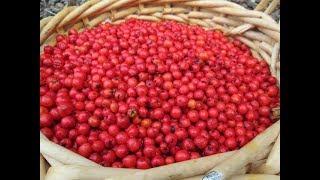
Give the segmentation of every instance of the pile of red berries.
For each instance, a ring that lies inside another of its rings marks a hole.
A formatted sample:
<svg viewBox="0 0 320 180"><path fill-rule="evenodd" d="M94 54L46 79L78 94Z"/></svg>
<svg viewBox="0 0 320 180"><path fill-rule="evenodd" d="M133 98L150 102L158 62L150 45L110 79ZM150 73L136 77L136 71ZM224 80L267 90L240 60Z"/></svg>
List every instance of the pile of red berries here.
<svg viewBox="0 0 320 180"><path fill-rule="evenodd" d="M56 46L46 46L40 57L40 124L42 133L53 141L89 159L105 166L147 169L149 168L228 151L240 148L273 123L271 119L271 109L279 105L279 90L276 84L276 78L271 76L268 64L264 61L255 59L251 54L249 48L237 40L227 38L221 32L169 21L151 22L132 19L118 25L102 24L97 27L79 32L70 29L68 36L60 35L56 37L57 42Z"/></svg>

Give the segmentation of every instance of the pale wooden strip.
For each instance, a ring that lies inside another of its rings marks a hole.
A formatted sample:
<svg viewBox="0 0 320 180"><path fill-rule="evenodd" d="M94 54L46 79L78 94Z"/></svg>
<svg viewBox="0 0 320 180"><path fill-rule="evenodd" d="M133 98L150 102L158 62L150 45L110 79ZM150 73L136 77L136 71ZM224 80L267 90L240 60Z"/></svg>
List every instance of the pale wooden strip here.
<svg viewBox="0 0 320 180"><path fill-rule="evenodd" d="M89 27L93 27L104 21L109 17L110 17L110 13L105 13L103 14L102 14L98 16L91 20L90 20L89 24L88 22Z"/></svg>
<svg viewBox="0 0 320 180"><path fill-rule="evenodd" d="M88 17L86 17L82 19L83 24L86 26L88 26L90 21Z"/></svg>
<svg viewBox="0 0 320 180"><path fill-rule="evenodd" d="M193 1L181 3L183 5L194 7L202 7L206 8L219 7L232 7L240 9L245 9L245 8L235 3L233 3L226 1L220 0L222 1L218 0L220 1L217 0L215 1L206 0L203 0L199 1Z"/></svg>
<svg viewBox="0 0 320 180"><path fill-rule="evenodd" d="M50 165L52 167L54 167L64 165L63 163L46 154L42 154L43 156Z"/></svg>
<svg viewBox="0 0 320 180"><path fill-rule="evenodd" d="M252 173L254 173L251 171L257 168L264 164L265 164L267 159L260 159L262 160L255 161L251 163L250 164L249 172Z"/></svg>
<svg viewBox="0 0 320 180"><path fill-rule="evenodd" d="M65 34L67 32L63 29L65 28L58 28L57 26L56 31L58 34Z"/></svg>
<svg viewBox="0 0 320 180"><path fill-rule="evenodd" d="M43 27L54 17L52 16L48 16L48 17L41 19L40 24L40 31L42 31Z"/></svg>
<svg viewBox="0 0 320 180"><path fill-rule="evenodd" d="M221 25L216 23L213 21L209 19L204 19L205 22L209 24L211 28L215 30L219 30L224 33L229 31L230 30L226 27L222 26Z"/></svg>
<svg viewBox="0 0 320 180"><path fill-rule="evenodd" d="M264 11L264 13L269 14L271 14L277 7L280 2L280 0L274 0L269 4L268 8Z"/></svg>
<svg viewBox="0 0 320 180"><path fill-rule="evenodd" d="M44 154L42 154L42 155L52 167L59 166L63 165L63 163L53 158L48 155ZM40 132L40 139L43 139L49 141L47 137L42 134L42 132Z"/></svg>
<svg viewBox="0 0 320 180"><path fill-rule="evenodd" d="M137 1L138 0L135 1L124 5L123 8L134 7L138 6L142 4L145 4L156 1L157 0L139 0Z"/></svg>
<svg viewBox="0 0 320 180"><path fill-rule="evenodd" d="M236 17L239 19L247 23L248 23L261 27L266 28L270 30L277 31L275 32L280 32L280 26L278 24L274 23L270 23L267 21L261 20L263 19L254 18L240 17Z"/></svg>
<svg viewBox="0 0 320 180"><path fill-rule="evenodd" d="M210 19L203 19L204 23L205 22L209 25L210 29L214 29L213 28L216 24Z"/></svg>
<svg viewBox="0 0 320 180"><path fill-rule="evenodd" d="M117 1L109 6L108 6L101 10L102 11L98 14L102 13L112 10L122 7L123 5L131 3L135 1L136 0L119 0Z"/></svg>
<svg viewBox="0 0 320 180"><path fill-rule="evenodd" d="M263 59L262 58L256 50L250 49L251 52L253 57L254 57L259 60Z"/></svg>
<svg viewBox="0 0 320 180"><path fill-rule="evenodd" d="M253 169L252 173L270 174L276 174L280 173L280 133L279 135L268 157L268 158L265 163L258 167L254 169Z"/></svg>
<svg viewBox="0 0 320 180"><path fill-rule="evenodd" d="M187 14L180 13L176 15L178 16L185 20L186 21L188 21L189 18Z"/></svg>
<svg viewBox="0 0 320 180"><path fill-rule="evenodd" d="M213 11L225 14L236 16L243 17L260 18L261 16L261 14L256 13L256 12L244 9L233 8L227 7L217 7L213 8L209 8Z"/></svg>
<svg viewBox="0 0 320 180"><path fill-rule="evenodd" d="M213 21L219 24L234 26L238 26L241 25L241 22L228 18L224 17L220 17L216 16L212 18Z"/></svg>
<svg viewBox="0 0 320 180"><path fill-rule="evenodd" d="M46 172L45 164L45 160L41 154L40 155L40 180L45 180Z"/></svg>
<svg viewBox="0 0 320 180"><path fill-rule="evenodd" d="M280 70L281 69L277 70L277 74L276 77L278 81L277 82L277 83L280 88Z"/></svg>
<svg viewBox="0 0 320 180"><path fill-rule="evenodd" d="M109 6L113 3L117 1L118 0L101 0L101 1L93 5L82 13L80 16L78 16L77 20L79 20L89 16L96 13L100 11L104 8Z"/></svg>
<svg viewBox="0 0 320 180"><path fill-rule="evenodd" d="M203 21L199 19L189 18L189 23L192 24L198 25L204 27L210 27L210 25L204 21Z"/></svg>
<svg viewBox="0 0 320 180"><path fill-rule="evenodd" d="M258 18L259 20L266 21L266 23L275 24L276 24L275 20L273 20L270 16L265 14L265 13L257 11L248 10L244 9L240 9L228 7L217 7L213 8L205 8L212 11L217 12L224 14L232 15L236 17L256 18Z"/></svg>
<svg viewBox="0 0 320 180"><path fill-rule="evenodd" d="M241 41L243 43L250 47L251 49L255 50L259 49L257 47L253 42L246 38L239 36L235 36L236 38L237 39Z"/></svg>
<svg viewBox="0 0 320 180"><path fill-rule="evenodd" d="M271 66L270 64L272 74L275 76L276 76L276 63L278 60L279 56L280 44L278 43L276 43L273 48L271 58Z"/></svg>
<svg viewBox="0 0 320 180"><path fill-rule="evenodd" d="M59 22L72 10L76 7L72 6L69 6L71 7L66 7L64 8L49 21L43 28L43 29L40 34L40 44L44 44L43 43L54 31Z"/></svg>
<svg viewBox="0 0 320 180"><path fill-rule="evenodd" d="M163 19L172 20L184 23L187 22L182 18L180 17L175 15L171 15L167 14L168 15L162 15L162 17Z"/></svg>
<svg viewBox="0 0 320 180"><path fill-rule="evenodd" d="M277 41L275 42L280 42L280 32L275 31L268 29L260 27L258 27L259 30L275 40Z"/></svg>
<svg viewBox="0 0 320 180"><path fill-rule="evenodd" d="M100 167L91 167L76 165L66 165L62 166L49 168L47 175L46 180L101 180L107 177L114 175L119 175L132 174L132 173L141 171L143 170L136 169L120 168Z"/></svg>
<svg viewBox="0 0 320 180"><path fill-rule="evenodd" d="M262 12L249 10L245 9L241 9L228 7L217 7L213 8L208 8L212 11L218 12L224 14L225 14L242 17L253 18L261 18L269 23L276 23L274 19L268 15Z"/></svg>
<svg viewBox="0 0 320 180"><path fill-rule="evenodd" d="M269 64L267 65L271 65L271 58L266 52L259 48L258 47L258 52L259 52L263 60L264 60Z"/></svg>
<svg viewBox="0 0 320 180"><path fill-rule="evenodd" d="M89 0L87 1L81 5L76 8L72 11L62 20L58 26L59 27L61 28L62 27L68 23L69 23L76 18L76 17L80 15L91 6L99 2L101 0Z"/></svg>
<svg viewBox="0 0 320 180"><path fill-rule="evenodd" d="M141 15L137 15L134 14L126 16L125 20L126 19L135 18L137 18Z"/></svg>
<svg viewBox="0 0 320 180"><path fill-rule="evenodd" d="M272 54L272 50L273 48L270 44L265 42L261 42L259 45L259 48L263 49L265 51L270 55Z"/></svg>
<svg viewBox="0 0 320 180"><path fill-rule="evenodd" d="M119 24L125 22L125 20L124 19L121 19L117 20L111 23L114 24ZM130 16L130 15L129 14L129 16Z"/></svg>
<svg viewBox="0 0 320 180"><path fill-rule="evenodd" d="M191 11L188 13L188 17L191 18L213 18L214 16L212 13L208 12L195 11Z"/></svg>
<svg viewBox="0 0 320 180"><path fill-rule="evenodd" d="M227 34L235 35L237 34L241 34L249 30L250 28L251 30L254 26L250 24L244 24L242 25L241 25L237 27L230 30Z"/></svg>
<svg viewBox="0 0 320 180"><path fill-rule="evenodd" d="M154 7L140 8L141 9L137 12L140 12L138 13L144 15L147 14L152 14L156 12L162 12L164 8L160 6L156 6L158 7Z"/></svg>
<svg viewBox="0 0 320 180"><path fill-rule="evenodd" d="M133 14L138 11L138 8L136 7L133 7L123 10L117 12L113 14L112 19L113 20L121 19L122 18L127 16L131 14Z"/></svg>
<svg viewBox="0 0 320 180"><path fill-rule="evenodd" d="M176 3L190 1L192 0L156 0L152 2L149 4L156 5L161 5L171 3Z"/></svg>
<svg viewBox="0 0 320 180"><path fill-rule="evenodd" d="M84 27L83 21L82 23L81 21L75 24L70 28L74 29L79 30Z"/></svg>
<svg viewBox="0 0 320 180"><path fill-rule="evenodd" d="M126 17L129 18L135 18L143 20L154 21L158 21L162 20L154 16L144 15L130 15Z"/></svg>
<svg viewBox="0 0 320 180"><path fill-rule="evenodd" d="M275 175L261 174L247 174L243 175L239 175L230 177L230 179L228 180L280 180L280 176L279 175Z"/></svg>
<svg viewBox="0 0 320 180"><path fill-rule="evenodd" d="M259 4L258 4L254 10L258 11L262 11L263 10L267 7L271 0L261 0Z"/></svg>
<svg viewBox="0 0 320 180"><path fill-rule="evenodd" d="M277 23L271 16L262 12L261 11L261 15L262 19L265 20L269 21L271 23ZM259 11L254 11L259 13L260 13Z"/></svg>
<svg viewBox="0 0 320 180"><path fill-rule="evenodd" d="M151 15L160 19L162 18L163 14L160 12L155 12L157 13L154 13Z"/></svg>
<svg viewBox="0 0 320 180"><path fill-rule="evenodd" d="M178 7L174 7L172 8L164 8L163 11L164 14L171 14L184 13L188 11L187 9Z"/></svg>
<svg viewBox="0 0 320 180"><path fill-rule="evenodd" d="M251 30L244 32L242 35L247 38L254 40L256 40L264 42L269 44L273 44L274 40L262 33L257 31ZM271 56L271 53L270 54Z"/></svg>

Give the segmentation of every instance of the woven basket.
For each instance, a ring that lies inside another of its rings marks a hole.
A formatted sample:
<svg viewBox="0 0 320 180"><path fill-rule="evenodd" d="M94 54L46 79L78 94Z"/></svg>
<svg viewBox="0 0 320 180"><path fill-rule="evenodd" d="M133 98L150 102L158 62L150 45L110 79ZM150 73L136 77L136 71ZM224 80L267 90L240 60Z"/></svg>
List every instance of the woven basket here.
<svg viewBox="0 0 320 180"><path fill-rule="evenodd" d="M63 8L59 13L54 16L45 18L40 21L40 50L42 50L44 45L55 45L55 38L57 34L64 34L71 28L81 31L82 29L95 26L102 22L108 21L115 24L120 23L129 18L134 18L152 21L171 20L183 23L202 26L207 29L216 29L220 30L226 35L237 39L249 46L254 57L260 60L264 60L269 64L271 72L277 79L280 87L280 56L279 52L280 46L280 23L275 22L268 14L272 13L279 4L279 0L261 0L255 10L248 10L237 4L222 0L148 0L90 0L79 6L71 6ZM43 156L50 165L56 167L67 163L63 163L56 158L47 154L43 153ZM96 166L96 164L78 155L81 160L75 164L88 164L88 166ZM274 108L273 113L274 117L279 118L279 108ZM62 152L67 151L64 147L59 146L56 150ZM42 136L41 139L47 139Z"/></svg>

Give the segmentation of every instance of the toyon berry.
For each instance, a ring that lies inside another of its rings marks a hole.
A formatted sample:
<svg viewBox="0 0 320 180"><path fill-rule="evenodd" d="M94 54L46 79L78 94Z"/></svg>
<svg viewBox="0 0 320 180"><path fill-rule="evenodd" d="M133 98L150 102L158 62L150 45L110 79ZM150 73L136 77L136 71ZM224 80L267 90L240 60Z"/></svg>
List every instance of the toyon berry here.
<svg viewBox="0 0 320 180"><path fill-rule="evenodd" d="M238 40L226 37L219 30L206 30L198 26L191 26L171 21L153 22L134 19L130 19L120 24L104 23L81 32L71 29L67 35L58 35L56 46L46 46L40 56L40 124L41 132L52 141L104 166L112 167L145 169L238 149L272 124L272 108L279 104L279 90L266 62L253 57L249 48Z"/></svg>

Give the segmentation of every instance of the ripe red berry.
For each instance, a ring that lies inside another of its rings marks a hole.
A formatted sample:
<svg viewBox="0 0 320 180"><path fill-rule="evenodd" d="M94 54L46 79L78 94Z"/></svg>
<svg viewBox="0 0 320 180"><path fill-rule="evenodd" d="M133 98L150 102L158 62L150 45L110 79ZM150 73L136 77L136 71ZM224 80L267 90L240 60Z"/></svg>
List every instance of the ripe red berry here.
<svg viewBox="0 0 320 180"><path fill-rule="evenodd" d="M128 150L126 146L124 145L120 145L116 147L115 147L114 151L115 151L116 156L120 158L124 158L128 153Z"/></svg>
<svg viewBox="0 0 320 180"><path fill-rule="evenodd" d="M190 159L190 155L188 151L184 150L179 150L175 155L175 160L176 162L180 162L183 161L188 160Z"/></svg>
<svg viewBox="0 0 320 180"><path fill-rule="evenodd" d="M139 158L136 163L136 167L139 169L146 169L150 168L150 160L146 158L145 158L141 157L143 158Z"/></svg>
<svg viewBox="0 0 320 180"><path fill-rule="evenodd" d="M52 125L53 121L53 117L49 114L44 114L40 115L40 127L50 127Z"/></svg>
<svg viewBox="0 0 320 180"><path fill-rule="evenodd" d="M163 157L159 155L158 155L154 157L153 157L151 161L152 166L155 167L161 166L165 164L165 161Z"/></svg>
<svg viewBox="0 0 320 180"><path fill-rule="evenodd" d="M93 151L98 152L102 152L100 151L104 150L105 146L103 142L99 140L97 140L93 142L91 146Z"/></svg>
<svg viewBox="0 0 320 180"><path fill-rule="evenodd" d="M78 153L83 156L85 157L89 157L92 153L93 151L90 144L88 143L84 143L86 144L82 144L78 149Z"/></svg>
<svg viewBox="0 0 320 180"><path fill-rule="evenodd" d="M199 119L199 115L197 111L196 110L192 110L187 113L187 118L192 122L197 122Z"/></svg>
<svg viewBox="0 0 320 180"><path fill-rule="evenodd" d="M128 155L122 159L122 164L123 162L124 167L129 168L135 168L136 166L137 160L136 156L132 155Z"/></svg>
<svg viewBox="0 0 320 180"><path fill-rule="evenodd" d="M225 143L226 147L230 149L230 150L234 150L237 146L237 142L235 138L233 137L228 137L225 141Z"/></svg>
<svg viewBox="0 0 320 180"><path fill-rule="evenodd" d="M127 146L130 151L133 152L137 152L140 148L141 144L137 139L131 138L127 141Z"/></svg>
<svg viewBox="0 0 320 180"><path fill-rule="evenodd" d="M103 23L80 32L72 29L65 35L58 35L56 39L57 43L52 46L46 46L40 56L40 129L43 134L55 143L65 147L101 165L110 167L146 169L172 163L228 151L240 148L273 123L272 110L280 104L280 93L276 78L271 75L268 64L253 57L249 47L237 40L231 40L219 31L203 29L199 26L190 26L172 21L153 22L133 19L117 24Z"/></svg>
<svg viewBox="0 0 320 180"><path fill-rule="evenodd" d="M194 138L194 143L198 148L203 149L207 146L208 142L208 141L205 137L199 136L198 136Z"/></svg>
<svg viewBox="0 0 320 180"><path fill-rule="evenodd" d="M172 118L179 119L181 116L182 112L180 108L176 106L175 106L173 107L172 108L170 114Z"/></svg>

